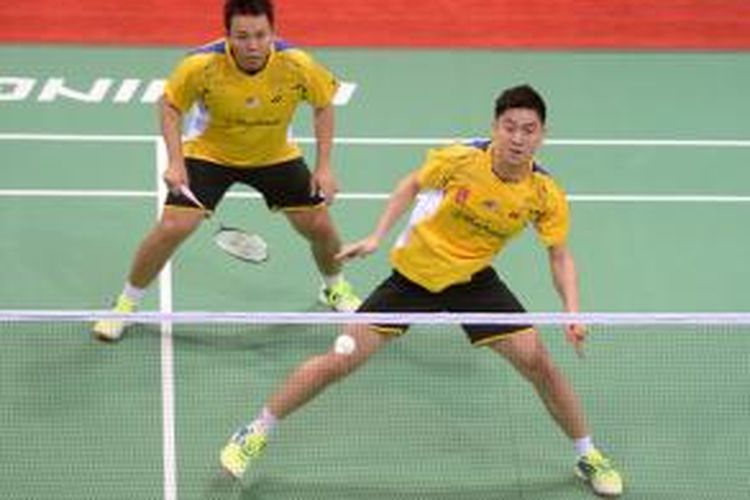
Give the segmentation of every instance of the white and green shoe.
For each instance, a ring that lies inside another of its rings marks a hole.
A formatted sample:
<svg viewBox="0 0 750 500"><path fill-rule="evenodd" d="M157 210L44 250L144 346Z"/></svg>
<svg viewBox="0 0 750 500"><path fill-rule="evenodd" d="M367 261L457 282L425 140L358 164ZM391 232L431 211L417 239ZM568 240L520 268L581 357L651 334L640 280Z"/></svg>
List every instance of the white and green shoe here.
<svg viewBox="0 0 750 500"><path fill-rule="evenodd" d="M352 312L356 311L363 301L355 294L350 283L344 280L340 280L335 286L329 288L324 285L322 285L319 298L321 302L337 312Z"/></svg>

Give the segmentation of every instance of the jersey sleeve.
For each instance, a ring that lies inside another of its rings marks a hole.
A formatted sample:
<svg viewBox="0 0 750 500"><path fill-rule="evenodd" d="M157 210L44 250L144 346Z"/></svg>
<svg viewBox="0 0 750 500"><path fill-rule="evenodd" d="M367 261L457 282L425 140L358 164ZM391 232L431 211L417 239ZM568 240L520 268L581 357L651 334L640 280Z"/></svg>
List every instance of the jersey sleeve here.
<svg viewBox="0 0 750 500"><path fill-rule="evenodd" d="M319 108L328 106L332 103L339 86L339 81L335 75L328 69L304 51L294 50L294 61L301 67L304 74L305 95L304 99L314 107Z"/></svg>
<svg viewBox="0 0 750 500"><path fill-rule="evenodd" d="M447 184L455 168L460 162L463 155L456 146L448 146L446 147L429 149L425 160L418 172L418 181L421 188L426 190L433 189L443 189Z"/></svg>
<svg viewBox="0 0 750 500"><path fill-rule="evenodd" d="M206 63L198 56L188 56L182 60L174 70L167 81L164 90L164 95L168 102L183 112L187 112L199 96L199 86L200 68Z"/></svg>
<svg viewBox="0 0 750 500"><path fill-rule="evenodd" d="M570 224L569 206L564 191L552 181L547 181L542 188L544 198L543 209L539 215L534 221L534 225L540 240L546 246L554 246L562 244L567 240Z"/></svg>

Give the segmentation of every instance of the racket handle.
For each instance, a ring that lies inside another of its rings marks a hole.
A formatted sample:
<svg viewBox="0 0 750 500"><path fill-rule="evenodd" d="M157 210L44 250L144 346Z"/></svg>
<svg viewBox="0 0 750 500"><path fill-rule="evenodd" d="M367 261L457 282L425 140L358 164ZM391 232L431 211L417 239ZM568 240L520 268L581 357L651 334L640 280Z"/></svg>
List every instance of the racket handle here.
<svg viewBox="0 0 750 500"><path fill-rule="evenodd" d="M180 184L179 189L180 193L187 198L198 207L204 211L209 212L205 206L195 195L186 184Z"/></svg>

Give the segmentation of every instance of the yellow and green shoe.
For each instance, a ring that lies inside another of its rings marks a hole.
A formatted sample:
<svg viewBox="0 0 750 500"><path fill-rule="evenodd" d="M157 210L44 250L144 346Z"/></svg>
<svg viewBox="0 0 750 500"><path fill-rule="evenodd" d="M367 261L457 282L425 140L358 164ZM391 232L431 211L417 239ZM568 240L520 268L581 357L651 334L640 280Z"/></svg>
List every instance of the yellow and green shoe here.
<svg viewBox="0 0 750 500"><path fill-rule="evenodd" d="M109 341L115 341L120 339L128 323L124 320L120 319L103 319L95 323L92 329L94 336L100 340ZM120 295L117 300L112 312L116 313L125 314L133 313L136 309L136 305L133 301L122 295Z"/></svg>
<svg viewBox="0 0 750 500"><path fill-rule="evenodd" d="M359 297L355 294L350 283L342 279L335 285L329 288L324 285L321 289L320 296L320 301L335 311L340 312L355 312L362 302Z"/></svg>
<svg viewBox="0 0 750 500"><path fill-rule="evenodd" d="M262 453L267 443L267 437L266 432L257 425L252 424L249 426L242 426L233 434L229 441L221 451L220 460L223 469L239 480L243 475L251 460L257 459Z"/></svg>
<svg viewBox="0 0 750 500"><path fill-rule="evenodd" d="M581 479L587 482L595 493L601 496L614 497L621 495L623 490L623 482L620 473L615 469L610 460L606 457L598 450L595 449L580 457L575 468L575 474Z"/></svg>

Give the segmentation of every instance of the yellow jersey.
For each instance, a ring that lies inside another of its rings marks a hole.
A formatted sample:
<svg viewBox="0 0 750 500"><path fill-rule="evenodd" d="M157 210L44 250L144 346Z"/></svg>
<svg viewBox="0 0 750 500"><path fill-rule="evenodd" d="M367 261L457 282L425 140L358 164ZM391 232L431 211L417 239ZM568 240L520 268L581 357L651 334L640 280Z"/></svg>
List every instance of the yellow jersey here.
<svg viewBox="0 0 750 500"><path fill-rule="evenodd" d="M243 72L236 64L226 40L222 39L192 51L180 62L166 83L164 94L166 100L189 117L185 132L188 137L183 144L184 155L232 167L247 168L271 165L301 157L301 149L289 138L289 125L300 102L305 101L315 108L325 107L331 104L339 84L336 77L307 53L281 41L274 42L266 67L254 74Z"/></svg>
<svg viewBox="0 0 750 500"><path fill-rule="evenodd" d="M492 172L491 144L486 141L469 145L456 145L430 150L426 160L417 174L421 192L406 227L395 243L390 255L393 267L409 279L433 292L438 292L453 284L468 282L473 274L490 265L494 257L505 247L509 240L520 233L530 223L534 226L542 243L551 246L565 243L569 228L569 209L564 192L550 176L534 163L529 166L529 174L521 182L505 182Z"/></svg>

